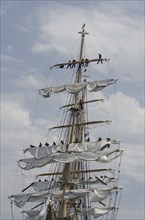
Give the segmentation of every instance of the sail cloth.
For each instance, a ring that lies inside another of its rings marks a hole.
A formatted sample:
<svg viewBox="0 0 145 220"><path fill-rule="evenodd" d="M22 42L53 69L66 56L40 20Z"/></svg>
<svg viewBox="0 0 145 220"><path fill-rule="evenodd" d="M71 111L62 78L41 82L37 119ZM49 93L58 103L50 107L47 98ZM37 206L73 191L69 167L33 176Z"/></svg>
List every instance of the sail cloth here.
<svg viewBox="0 0 145 220"><path fill-rule="evenodd" d="M40 210L31 210L23 211L23 213L25 213L30 217L25 218L28 220L46 220L46 218L48 211L48 205L51 205L51 201L50 198L47 198L46 203L43 204Z"/></svg>
<svg viewBox="0 0 145 220"><path fill-rule="evenodd" d="M46 220L46 216L47 212L44 216L40 216L40 210L29 210L21 212L26 214L27 214L27 215L26 219L29 220Z"/></svg>
<svg viewBox="0 0 145 220"><path fill-rule="evenodd" d="M88 213L94 217L94 218L98 218L110 212L115 210L117 208L113 207L107 207L103 208L93 207L95 208L90 208L83 210L85 209L81 210L81 208L79 211L79 215L86 215Z"/></svg>
<svg viewBox="0 0 145 220"><path fill-rule="evenodd" d="M100 141L94 142L89 142L77 143L73 143L69 144L68 149L69 152L92 152L97 153L99 151L103 150L111 144L119 144L119 141L113 140L109 140L105 139Z"/></svg>
<svg viewBox="0 0 145 220"><path fill-rule="evenodd" d="M117 192L121 190L122 188L122 186L115 186L113 187L108 187L102 188L102 187L94 189L80 189L66 190L65 192L62 190L49 191L47 190L42 192L25 194L21 194L13 195L10 197L9 197L12 202L14 202L17 207L21 208L28 202L44 202L45 206L44 204L43 209L41 209L41 215L42 217L45 212L45 207L47 203L47 206L50 201L51 203L50 197L56 200L62 199L62 194L64 197L64 199L74 199L79 197L83 197L84 195L89 194L90 196L90 202L99 202L105 199L110 195L115 192Z"/></svg>
<svg viewBox="0 0 145 220"><path fill-rule="evenodd" d="M68 180L68 184L78 185L81 184L87 184L92 185L98 183L102 183L103 185L107 185L107 183L114 182L114 184L117 180L118 179L113 177L109 177L105 175L100 178L96 176L90 178L90 177L87 178L77 179L69 181ZM32 186L35 191L40 191L49 190L50 188L52 189L57 188L62 185L62 181L60 180L54 180L53 178L50 180L46 180L46 179L43 181L34 182Z"/></svg>
<svg viewBox="0 0 145 220"><path fill-rule="evenodd" d="M70 199L80 197L85 195L91 192L90 191L89 189L77 189L75 190L66 190L65 193L61 190L55 191L54 192L49 190L48 192L48 190L41 192L36 193L22 194L13 195L9 197L12 202L14 202L14 203L17 207L21 208L28 202L45 202L46 205L47 201L50 201L50 196L53 196L54 199L61 199L63 194L65 199Z"/></svg>
<svg viewBox="0 0 145 220"><path fill-rule="evenodd" d="M51 163L59 162L60 163L69 163L73 162L90 161L96 161L104 163L109 162L117 158L122 154L123 150L120 150L116 149L114 150L105 152L103 151L98 151L97 153L89 152L64 153L58 153L52 154L48 156L41 159L34 158L30 158L22 159L18 161L18 165L23 169L28 170L35 168L39 168Z"/></svg>
<svg viewBox="0 0 145 220"><path fill-rule="evenodd" d="M104 215L116 209L114 207L100 208L96 208L98 207L94 208L93 209L93 217L95 218L99 218L99 217Z"/></svg>
<svg viewBox="0 0 145 220"><path fill-rule="evenodd" d="M46 216L44 216L34 215L36 216L26 217L26 220L46 220Z"/></svg>
<svg viewBox="0 0 145 220"><path fill-rule="evenodd" d="M30 152L31 155L38 159L40 159L55 153L60 152L65 152L66 150L66 146L62 144L56 145L52 144L54 145L48 146L46 146L46 145L42 147L36 147L31 145L30 147L25 149L26 150L23 150L24 153L28 152L26 151Z"/></svg>
<svg viewBox="0 0 145 220"><path fill-rule="evenodd" d="M54 191L52 194L54 199L60 199L62 198L62 194L64 195L64 199L72 199L80 197L82 197L87 194L91 195L90 196L90 202L99 202L105 199L113 193L116 192L120 191L122 188L122 186L116 186L114 187L110 187L100 188L102 187L95 189L82 189L66 190L65 192L61 191Z"/></svg>
<svg viewBox="0 0 145 220"><path fill-rule="evenodd" d="M100 202L105 199L113 193L116 192L120 191L123 187L121 186L114 186L116 187L108 188L110 187L102 188L93 189L91 194L90 195L90 201L93 202Z"/></svg>
<svg viewBox="0 0 145 220"><path fill-rule="evenodd" d="M17 207L21 208L28 202L45 202L48 195L49 195L49 191L47 190L45 191L44 191L36 193L20 194L10 196L9 199L14 202Z"/></svg>
<svg viewBox="0 0 145 220"><path fill-rule="evenodd" d="M33 185L32 186L35 191L39 191L40 193L40 191L49 190L50 188L52 189L57 188L57 187L62 185L62 181L61 180L55 181L52 178L51 182L49 179L49 181L45 180L46 181L41 181L33 183ZM112 178L107 177L101 178L101 179L97 177L94 177L94 178L90 180L89 178L85 179L84 178L79 180L77 179L76 181L76 179L72 181L68 181L69 184L77 185L82 184L92 185L97 183L101 183L105 185L107 185L107 183L113 181L112 182L114 181L115 183L114 177L112 181L111 179Z"/></svg>
<svg viewBox="0 0 145 220"><path fill-rule="evenodd" d="M33 217L38 215L40 211L41 210L26 210L21 213L26 213L29 217Z"/></svg>
<svg viewBox="0 0 145 220"><path fill-rule="evenodd" d="M55 179L55 182L53 178L52 180L39 181L34 183L33 184L32 186L35 191L39 191L50 190L50 188L53 189L59 186L60 185L60 181L56 181Z"/></svg>
<svg viewBox="0 0 145 220"><path fill-rule="evenodd" d="M110 140L108 141L104 139L104 140L99 141L95 142L91 142L75 143L70 143L68 147L68 152L86 152L88 151L96 153L96 152L100 150L104 150L108 145L113 144L119 144L119 141L114 140ZM30 147L23 150L24 153L29 152L30 152L31 155L38 159L40 159L55 153L62 152L60 153L65 153L66 149L66 145L64 144L60 144L56 145L46 146L40 147L36 147L31 145Z"/></svg>
<svg viewBox="0 0 145 220"><path fill-rule="evenodd" d="M35 191L41 191L48 190L50 186L51 182L52 181L42 181L44 182L40 181L42 182L35 182L32 186ZM51 187L52 189L52 186Z"/></svg>
<svg viewBox="0 0 145 220"><path fill-rule="evenodd" d="M41 88L43 89L39 90L39 94L45 98L46 98L50 97L51 93L59 93L65 91L69 92L67 93L75 94L83 90L83 89L87 89L90 92L95 92L99 91L103 89L107 86L111 84L113 84L118 80L114 79L105 79L107 80L103 80L91 82L85 82L77 83L70 85L65 85L53 87Z"/></svg>

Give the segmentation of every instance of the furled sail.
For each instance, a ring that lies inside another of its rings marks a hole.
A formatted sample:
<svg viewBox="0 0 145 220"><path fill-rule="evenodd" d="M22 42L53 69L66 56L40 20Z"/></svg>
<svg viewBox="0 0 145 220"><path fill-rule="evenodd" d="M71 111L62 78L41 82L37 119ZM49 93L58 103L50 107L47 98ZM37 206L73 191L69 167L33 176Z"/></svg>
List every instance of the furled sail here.
<svg viewBox="0 0 145 220"><path fill-rule="evenodd" d="M49 181L42 181L44 182L40 181L39 182L35 182L32 186L35 191L39 191L48 190L50 186L51 182ZM52 186L51 187L52 189Z"/></svg>
<svg viewBox="0 0 145 220"><path fill-rule="evenodd" d="M57 162L62 163L80 162L83 161L96 161L100 162L105 163L109 162L117 158L122 154L123 150L115 149L117 150L107 151L109 152L98 151L97 153L87 152L70 153L56 153L46 157L40 159L34 158L30 158L22 159L18 161L18 165L23 169L27 170L32 169L38 167L36 168L42 167L48 164Z"/></svg>
<svg viewBox="0 0 145 220"><path fill-rule="evenodd" d="M44 89L39 90L39 94L45 98L50 97L51 93L59 93L65 91L69 92L67 93L75 94L85 89L86 89L90 92L95 92L99 91L103 89L107 86L111 84L113 84L118 80L114 79L105 79L107 80L103 80L91 82L87 82L77 83L70 85L65 85L53 87L42 88Z"/></svg>
<svg viewBox="0 0 145 220"><path fill-rule="evenodd" d="M50 191L48 190L36 193L22 194L13 195L8 198L10 198L12 202L14 202L17 207L21 208L28 202L44 202L44 204L49 204L47 203L51 201L50 197L54 199L54 200L58 200L62 198L62 194L64 197L64 199L74 199L80 197L82 197L87 194L90 194L90 202L99 202L105 199L110 195L115 192L117 192L121 190L122 188L122 186L116 186L114 187L110 187L91 189L79 189L67 190L64 192L61 190Z"/></svg>
<svg viewBox="0 0 145 220"><path fill-rule="evenodd" d="M95 208L91 208L83 209L84 208L79 209L80 215L86 215L86 213L90 213L88 214L91 215L95 218L98 218L110 212L116 210L114 209L118 209L114 207L107 207L103 208L93 207Z"/></svg>
<svg viewBox="0 0 145 220"><path fill-rule="evenodd" d="M9 199L11 199L11 201L13 201L17 207L21 208L28 202L42 202L46 201L48 194L49 196L49 191L45 190L47 191L44 191L36 193L20 194L10 196Z"/></svg>
<svg viewBox="0 0 145 220"><path fill-rule="evenodd" d="M103 150L111 144L118 144L121 142L114 140L107 139L103 140L95 142L91 142L75 143L70 143L68 147L68 152L82 152L86 151L94 152L94 153L100 150ZM30 147L23 150L24 153L29 152L30 152L31 155L38 159L40 159L50 155L56 153L60 152L63 153L66 151L66 145L64 144L53 145L55 144L48 146L44 145L43 147L36 147L32 145L30 145Z"/></svg>
<svg viewBox="0 0 145 220"><path fill-rule="evenodd" d="M115 208L114 207L100 208L95 207L95 208L92 209L92 213L94 218L98 218L110 212L111 211L115 210Z"/></svg>
<svg viewBox="0 0 145 220"><path fill-rule="evenodd" d="M39 210L28 210L21 212L27 215L26 219L29 220L46 220L46 214L47 214L46 212L44 216L40 216L40 212L42 211Z"/></svg>
<svg viewBox="0 0 145 220"><path fill-rule="evenodd" d="M45 203L44 202L40 210L27 210L22 212L25 213L28 215L27 220L46 220L46 219L48 212L48 206L51 205L52 202L51 201L49 197L48 197Z"/></svg>
<svg viewBox="0 0 145 220"><path fill-rule="evenodd" d="M97 189L93 189L91 194L90 197L90 201L93 202L99 202L105 199L111 194L115 192L117 192L122 189L122 186L117 186L119 187L115 187L109 188L109 187Z"/></svg>
<svg viewBox="0 0 145 220"><path fill-rule="evenodd" d="M48 180L35 182L32 186L35 191L40 191L49 190L50 188L53 189L61 186L64 183L60 180L56 180L54 181L53 179L49 181ZM107 182L108 184L110 180L111 182L111 178L106 178L104 177L103 179L99 178L96 176L93 178L88 178L84 179L84 178L81 179L68 181L68 184L73 185L85 184L90 185L94 184L101 183L105 185L107 185Z"/></svg>

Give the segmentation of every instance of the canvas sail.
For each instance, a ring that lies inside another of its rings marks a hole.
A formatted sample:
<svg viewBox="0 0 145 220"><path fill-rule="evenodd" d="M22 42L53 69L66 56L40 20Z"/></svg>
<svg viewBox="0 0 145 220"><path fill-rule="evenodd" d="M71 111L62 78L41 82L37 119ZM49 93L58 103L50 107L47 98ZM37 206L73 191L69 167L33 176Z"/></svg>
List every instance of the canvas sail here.
<svg viewBox="0 0 145 220"><path fill-rule="evenodd" d="M107 86L116 82L118 80L114 79L108 79L106 80L97 81L91 82L87 82L77 83L70 85L65 85L53 87L44 88L40 90L39 89L39 94L43 96L45 98L46 98L50 97L51 93L59 93L65 91L69 92L67 93L75 94L82 91L82 90L86 89L90 92L95 92L99 91L103 89Z"/></svg>

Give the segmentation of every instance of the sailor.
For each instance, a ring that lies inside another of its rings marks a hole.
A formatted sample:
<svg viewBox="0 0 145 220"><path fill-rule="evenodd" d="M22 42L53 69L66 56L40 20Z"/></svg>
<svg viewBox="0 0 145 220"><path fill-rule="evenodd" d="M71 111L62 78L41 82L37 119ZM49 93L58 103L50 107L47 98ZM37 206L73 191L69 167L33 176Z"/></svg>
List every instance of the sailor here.
<svg viewBox="0 0 145 220"><path fill-rule="evenodd" d="M110 147L110 143L109 143L106 145L108 149ZM106 141L109 142L110 140L110 138L107 138Z"/></svg>
<svg viewBox="0 0 145 220"><path fill-rule="evenodd" d="M84 65L84 58L82 58L81 63L83 67Z"/></svg>
<svg viewBox="0 0 145 220"><path fill-rule="evenodd" d="M78 207L79 208L82 202L81 199L79 199L78 204L77 208Z"/></svg>
<svg viewBox="0 0 145 220"><path fill-rule="evenodd" d="M60 143L63 145L64 143L62 139Z"/></svg>
<svg viewBox="0 0 145 220"><path fill-rule="evenodd" d="M102 138L100 137L99 136L98 141L102 141Z"/></svg>
<svg viewBox="0 0 145 220"><path fill-rule="evenodd" d="M89 60L87 59L85 59L85 64L84 65L85 67L88 66Z"/></svg>
<svg viewBox="0 0 145 220"><path fill-rule="evenodd" d="M31 148L32 146L32 148L36 146L32 145L30 145Z"/></svg>
<svg viewBox="0 0 145 220"><path fill-rule="evenodd" d="M83 99L81 98L79 102L80 109L83 110Z"/></svg>
<svg viewBox="0 0 145 220"><path fill-rule="evenodd" d="M90 140L89 136L86 141L89 142Z"/></svg>
<svg viewBox="0 0 145 220"><path fill-rule="evenodd" d="M42 147L42 143L40 141L39 147Z"/></svg>
<svg viewBox="0 0 145 220"><path fill-rule="evenodd" d="M49 146L49 145L46 141L45 146Z"/></svg>
<svg viewBox="0 0 145 220"><path fill-rule="evenodd" d="M59 67L62 68L65 66L62 64L60 64Z"/></svg>
<svg viewBox="0 0 145 220"><path fill-rule="evenodd" d="M71 69L72 68L74 67L75 69L76 62L75 64L76 60L73 60L72 63Z"/></svg>
<svg viewBox="0 0 145 220"><path fill-rule="evenodd" d="M74 143L78 143L78 139L77 137Z"/></svg>
<svg viewBox="0 0 145 220"><path fill-rule="evenodd" d="M72 64L70 60L67 62L69 63L67 67L65 68L70 68L68 67L72 68Z"/></svg>
<svg viewBox="0 0 145 220"><path fill-rule="evenodd" d="M99 58L97 63L97 65L100 61L102 65L102 56L99 52Z"/></svg>
<svg viewBox="0 0 145 220"><path fill-rule="evenodd" d="M53 141L53 145L56 145L55 141L54 143Z"/></svg>

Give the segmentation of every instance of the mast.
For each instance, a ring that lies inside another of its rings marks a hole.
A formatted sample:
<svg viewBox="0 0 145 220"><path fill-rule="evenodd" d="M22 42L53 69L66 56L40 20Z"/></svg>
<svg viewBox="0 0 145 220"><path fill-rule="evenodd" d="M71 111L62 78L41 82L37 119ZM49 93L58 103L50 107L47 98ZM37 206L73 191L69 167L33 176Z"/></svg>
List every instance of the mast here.
<svg viewBox="0 0 145 220"><path fill-rule="evenodd" d="M72 117L72 123L70 132L70 136L69 143L73 143L71 142L76 141L76 137L73 136L76 128L78 132L78 142L81 142L82 140L80 125L77 129L75 126L76 121L78 116L78 111L74 111L77 109L77 104L79 99L80 94L78 93L79 94L75 94L73 98L74 102L74 108L72 108L72 113L71 111ZM67 181L69 180L70 176L70 164L68 163L66 163L64 167L63 174L64 172L63 179L66 183L65 185L64 183L63 189L64 193L68 188ZM80 47L79 62L82 63L81 62L83 58L83 54L84 42L85 34L89 34L84 31L85 24L84 26L83 24L82 31L77 33L81 34L81 43ZM64 196L62 196L61 209L60 218L62 219L67 218L67 202L68 201L64 200ZM78 70L77 68L75 83L77 83L81 82L81 65L82 64L78 64ZM76 171L79 170L79 164L81 163L76 162L74 166L74 170ZM67 153L67 148L66 151ZM73 139L75 138L75 140Z"/></svg>

